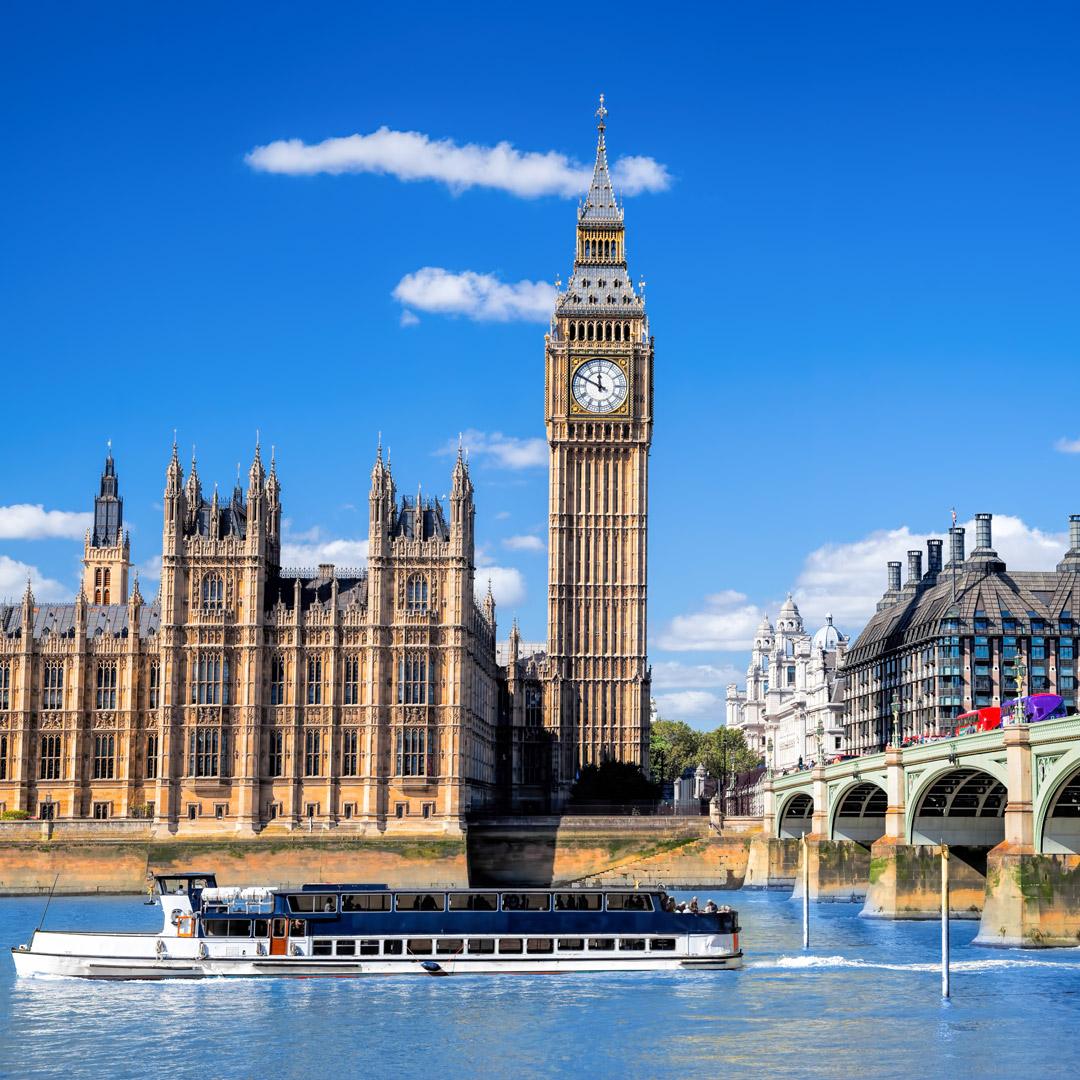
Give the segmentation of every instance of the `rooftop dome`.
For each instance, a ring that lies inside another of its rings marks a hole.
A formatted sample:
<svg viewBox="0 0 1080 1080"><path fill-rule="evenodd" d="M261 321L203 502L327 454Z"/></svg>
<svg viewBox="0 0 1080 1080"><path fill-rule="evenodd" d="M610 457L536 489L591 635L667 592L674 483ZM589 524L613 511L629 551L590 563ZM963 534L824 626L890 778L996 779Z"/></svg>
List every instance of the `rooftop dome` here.
<svg viewBox="0 0 1080 1080"><path fill-rule="evenodd" d="M799 618L800 614L797 607L792 598L792 594L788 592L786 600L782 606L779 613L779 618Z"/></svg>
<svg viewBox="0 0 1080 1080"><path fill-rule="evenodd" d="M833 618L831 614L826 614L826 625L817 631L812 640L812 648L816 650L821 649L827 651L834 651L839 643L846 643L848 639L833 624Z"/></svg>
<svg viewBox="0 0 1080 1080"><path fill-rule="evenodd" d="M759 635L763 633L772 633L773 628L768 619L767 612L763 616L762 620L758 627L757 632Z"/></svg>

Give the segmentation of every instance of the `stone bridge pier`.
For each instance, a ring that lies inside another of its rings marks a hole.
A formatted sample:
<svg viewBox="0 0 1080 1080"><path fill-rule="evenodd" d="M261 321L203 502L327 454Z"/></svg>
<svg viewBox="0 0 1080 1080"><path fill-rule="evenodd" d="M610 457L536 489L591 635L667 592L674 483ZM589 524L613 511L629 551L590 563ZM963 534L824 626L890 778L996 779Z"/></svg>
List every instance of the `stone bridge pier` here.
<svg viewBox="0 0 1080 1080"><path fill-rule="evenodd" d="M746 887L792 887L801 895L801 839L806 836L811 899L822 901L859 901L866 917L900 919L940 917L940 844L950 847L950 906L953 917L981 920L978 944L1033 947L1080 944L1080 717L1032 725L1022 724L842 762L765 781L764 831L752 843Z"/></svg>

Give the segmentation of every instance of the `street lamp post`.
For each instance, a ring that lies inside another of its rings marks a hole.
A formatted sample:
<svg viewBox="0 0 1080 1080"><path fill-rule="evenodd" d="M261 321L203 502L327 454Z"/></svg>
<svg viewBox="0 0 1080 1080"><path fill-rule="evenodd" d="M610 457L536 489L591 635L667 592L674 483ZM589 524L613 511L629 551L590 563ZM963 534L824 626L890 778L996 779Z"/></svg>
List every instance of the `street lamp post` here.
<svg viewBox="0 0 1080 1080"><path fill-rule="evenodd" d="M766 775L768 779L772 779L774 775L773 754L773 742L771 737L767 740L766 769Z"/></svg>
<svg viewBox="0 0 1080 1080"><path fill-rule="evenodd" d="M892 747L901 747L900 703L898 695L894 692L891 705L892 713Z"/></svg>
<svg viewBox="0 0 1080 1080"><path fill-rule="evenodd" d="M1012 713L1011 724L1025 723L1026 719L1023 703L1025 684L1025 665L1021 650L1018 646L1014 667L1016 686L1016 697Z"/></svg>
<svg viewBox="0 0 1080 1080"><path fill-rule="evenodd" d="M823 719L819 717L816 733L817 751L817 763L820 767L825 765L824 752L824 734Z"/></svg>

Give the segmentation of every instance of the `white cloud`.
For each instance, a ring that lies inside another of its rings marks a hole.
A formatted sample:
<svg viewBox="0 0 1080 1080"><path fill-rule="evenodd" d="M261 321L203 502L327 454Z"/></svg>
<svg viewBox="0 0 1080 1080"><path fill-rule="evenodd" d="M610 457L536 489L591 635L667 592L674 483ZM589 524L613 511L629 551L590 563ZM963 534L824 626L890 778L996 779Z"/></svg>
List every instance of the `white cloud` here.
<svg viewBox="0 0 1080 1080"><path fill-rule="evenodd" d="M1062 437L1055 444L1055 450L1065 453L1080 453L1080 439L1069 440L1069 439Z"/></svg>
<svg viewBox="0 0 1080 1080"><path fill-rule="evenodd" d="M541 552L546 551L547 547L546 542L539 537L528 535L520 535L506 538L502 540L503 546L511 550L535 552Z"/></svg>
<svg viewBox="0 0 1080 1080"><path fill-rule="evenodd" d="M37 567L13 559L6 555L0 555L0 596L14 602L20 601L25 592L28 573L31 580L31 589L35 600L61 602L73 600L74 594L73 589L41 574Z"/></svg>
<svg viewBox="0 0 1080 1080"><path fill-rule="evenodd" d="M482 601L486 595L488 580L490 580L492 592L498 609L524 604L527 598L527 592L525 579L521 572L515 568L491 565L476 569L475 590L477 599Z"/></svg>
<svg viewBox="0 0 1080 1080"><path fill-rule="evenodd" d="M82 539L94 520L90 512L78 512L55 510L46 511L42 505L18 504L0 507L0 539L17 540L30 540L48 538Z"/></svg>
<svg viewBox="0 0 1080 1080"><path fill-rule="evenodd" d="M495 520L504 520L509 518L512 516L510 511L503 510L499 512L494 515Z"/></svg>
<svg viewBox="0 0 1080 1080"><path fill-rule="evenodd" d="M317 144L307 144L299 139L278 140L250 151L244 160L256 171L293 175L358 173L389 174L403 181L431 180L444 183L455 193L477 186L501 190L526 198L552 194L570 198L589 187L593 169L556 152L521 152L505 141L493 147L471 144L461 146L449 139L434 140L422 133L395 131L384 126L371 134L329 138ZM620 157L611 168L613 186L629 195L668 189L672 180L665 166L648 157Z"/></svg>
<svg viewBox="0 0 1080 1080"><path fill-rule="evenodd" d="M495 275L466 271L455 273L440 267L425 267L402 278L392 292L392 296L408 308L441 315L463 315L475 321L520 321L544 323L551 319L557 292L552 284L525 280L515 283L502 283ZM410 309L402 316L402 326L419 321Z"/></svg>
<svg viewBox="0 0 1080 1080"><path fill-rule="evenodd" d="M323 563L331 563L340 568L354 568L366 566L369 541L337 538L331 539L324 537L321 527L315 526L302 533L292 533L286 521L283 525L283 538L281 550L282 566L288 568L313 568Z"/></svg>
<svg viewBox="0 0 1080 1080"><path fill-rule="evenodd" d="M713 665L709 664L690 665L675 661L659 661L652 664L652 687L662 690L676 688L726 688L727 684L740 681L743 677L743 672L728 664Z"/></svg>
<svg viewBox="0 0 1080 1080"><path fill-rule="evenodd" d="M461 440L471 458L483 458L494 466L516 470L524 468L546 466L548 462L548 444L544 438L520 438L504 435L500 432L487 433L470 428L461 435ZM443 456L456 455L459 441L453 438L435 453ZM508 517L510 513L503 511L504 515Z"/></svg>
<svg viewBox="0 0 1080 1080"><path fill-rule="evenodd" d="M714 720L717 727L723 723L726 715L726 706L723 698L709 691L695 690L687 690L656 695L655 699L659 717L663 719L688 721L706 719Z"/></svg>
<svg viewBox="0 0 1080 1080"><path fill-rule="evenodd" d="M705 596L704 610L674 617L658 637L658 647L675 651L730 651L750 648L754 631L761 621L762 610L759 606L748 603L747 595L731 590Z"/></svg>
<svg viewBox="0 0 1080 1080"><path fill-rule="evenodd" d="M416 325L420 322L419 318L411 311L407 309L403 309L400 318L400 326L405 327Z"/></svg>

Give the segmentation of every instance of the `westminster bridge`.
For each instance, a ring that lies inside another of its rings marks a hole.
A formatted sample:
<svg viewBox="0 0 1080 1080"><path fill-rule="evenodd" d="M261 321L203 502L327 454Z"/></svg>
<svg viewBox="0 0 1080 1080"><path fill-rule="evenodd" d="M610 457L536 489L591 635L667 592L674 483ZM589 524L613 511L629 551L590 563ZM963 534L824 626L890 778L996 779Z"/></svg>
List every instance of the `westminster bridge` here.
<svg viewBox="0 0 1080 1080"><path fill-rule="evenodd" d="M863 915L891 918L927 918L940 912L939 846L944 843L952 851L951 908L955 916L982 919L978 941L988 944L1039 946L1080 943L1080 715L1032 724L1013 724L988 732L946 738L766 779L763 832L751 854L746 884L767 886L795 881L799 891L803 874L795 872L805 834L811 898L819 899L864 899Z"/></svg>

